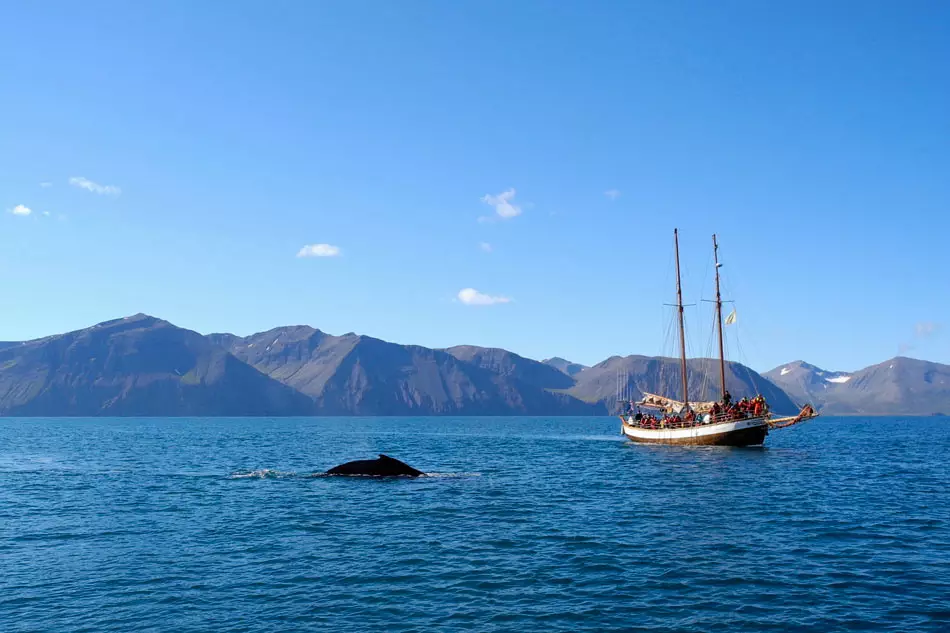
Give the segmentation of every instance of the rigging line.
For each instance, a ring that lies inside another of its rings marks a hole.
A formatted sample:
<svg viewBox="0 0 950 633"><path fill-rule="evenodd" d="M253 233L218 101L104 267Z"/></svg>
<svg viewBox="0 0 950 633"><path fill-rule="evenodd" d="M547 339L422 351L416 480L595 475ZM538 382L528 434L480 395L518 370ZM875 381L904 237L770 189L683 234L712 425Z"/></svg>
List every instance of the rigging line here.
<svg viewBox="0 0 950 633"><path fill-rule="evenodd" d="M675 316L671 309L669 312L669 318L667 322L666 334L664 340L664 348L658 356L661 359L666 358L665 350L669 349L672 345L673 332ZM659 360L659 370L657 380L657 384L653 386L654 391L667 391L662 386L666 377L665 367L666 363L662 360Z"/></svg>
<svg viewBox="0 0 950 633"><path fill-rule="evenodd" d="M740 362L742 358L741 350L736 349L734 354L729 354L733 349L733 338L730 332L730 327L737 330L739 324L737 320L733 326L725 326L723 329L723 336L725 364L731 368L731 373L737 376L740 374L731 361L727 360L730 356ZM732 287L730 283L729 277L721 267L720 272L720 288L722 297L732 297ZM735 301L727 298L721 302L732 304L732 311L736 311Z"/></svg>
<svg viewBox="0 0 950 633"><path fill-rule="evenodd" d="M699 298L699 302L707 301L703 297L703 291L707 286L707 282L709 278L709 274L710 266L712 258L708 257L706 259L706 267L703 275L702 284L697 295Z"/></svg>
<svg viewBox="0 0 950 633"><path fill-rule="evenodd" d="M659 306L662 316L661 320L666 323L666 327L661 347L658 351L657 356L663 357L667 350L668 338L671 332L673 324L672 311L667 312L667 306ZM663 288L674 288L672 281L674 268L675 246L675 236L668 253L668 259L663 282ZM673 293L674 303L676 295L674 289ZM667 314L672 315L667 320Z"/></svg>
<svg viewBox="0 0 950 633"><path fill-rule="evenodd" d="M712 327L710 335L707 341L707 345L704 351L702 366L703 375L703 379L701 396L704 400L708 400L707 396L709 387L709 377L712 352L712 348L713 338L715 334L715 323L711 321ZM707 282L709 278L710 265L713 261L713 257L706 257L706 265L703 277L703 284L699 291L700 303L707 301L703 297L702 290L707 287Z"/></svg>
<svg viewBox="0 0 950 633"><path fill-rule="evenodd" d="M659 346L655 353L656 356L663 356L666 352L672 327L672 319L671 312L668 313L665 306L660 308L663 312L663 321L665 325L662 331L663 335L660 341Z"/></svg>
<svg viewBox="0 0 950 633"><path fill-rule="evenodd" d="M674 335L674 323L678 317L674 310L667 311L667 306L660 306L663 311L666 323L666 330L664 334L662 346L657 356L662 359L668 356L673 357L674 353L667 354L673 347L672 339ZM674 304L676 297L675 285L671 282L674 277L676 249L676 237L675 234L668 250L668 259L664 278L663 287L673 289ZM665 373L666 363L659 359L659 369L656 382L652 387L653 392L666 392L665 386L666 372Z"/></svg>
<svg viewBox="0 0 950 633"><path fill-rule="evenodd" d="M674 332L675 328L674 324L676 317L673 310L671 308L665 316L665 329L661 348L656 353L655 358L659 359L659 374L657 378L657 383L652 386L655 392L663 382L665 378L665 363L661 360L671 355L670 351L674 348L673 340L675 336Z"/></svg>
<svg viewBox="0 0 950 633"><path fill-rule="evenodd" d="M746 334L746 339L747 341L753 349L754 354L758 357L761 357L761 350L759 349L754 336L751 332ZM748 365L748 358L744 358L744 363ZM738 326L738 321L736 325Z"/></svg>
<svg viewBox="0 0 950 633"><path fill-rule="evenodd" d="M705 349L702 364L703 377L702 388L700 395L702 400L708 401L711 398L707 398L709 381L709 372L711 360L710 356L712 345L712 336L708 340L707 346ZM715 324L712 324L712 331L715 332Z"/></svg>
<svg viewBox="0 0 950 633"><path fill-rule="evenodd" d="M735 330L733 338L735 342L737 353L736 357L742 366L747 378L756 392L759 393L759 388L751 370L748 365L748 359L741 344L740 335L740 330L741 324L738 318L732 326ZM720 273L720 284L731 297L732 287L729 279ZM733 310L738 310L733 300ZM752 342L754 347L754 340Z"/></svg>
<svg viewBox="0 0 950 633"><path fill-rule="evenodd" d="M749 380L753 387L755 394L760 394L757 383L750 368L743 362L742 365L746 373ZM739 338L738 322L736 324L737 328L735 337L740 356L740 358L745 358Z"/></svg>
<svg viewBox="0 0 950 633"><path fill-rule="evenodd" d="M694 352L692 356L695 360L697 348L694 339L691 335L691 330L687 328L686 331L686 337L688 357L690 351ZM690 307L695 308L694 312L699 312L698 306L694 305ZM689 366L687 363L687 375L689 370ZM705 380L705 373L704 378Z"/></svg>
<svg viewBox="0 0 950 633"><path fill-rule="evenodd" d="M710 334L709 340L710 352L710 362L714 365L718 365L719 355L718 343L719 339L718 334L718 330L719 324L718 319L719 315L715 303L711 303ZM711 391L721 396L722 388L722 382L720 381L717 388ZM714 367L713 372L719 367Z"/></svg>
<svg viewBox="0 0 950 633"><path fill-rule="evenodd" d="M672 319L668 316L668 312L666 306L662 306L659 308L661 311L661 323L665 324L661 331L663 334L658 345L658 349L655 350L655 355L662 356L666 351L672 323Z"/></svg>
<svg viewBox="0 0 950 633"><path fill-rule="evenodd" d="M708 370L707 375L710 385L713 383L709 378L709 375L714 372L715 362L714 358L716 341L718 340L715 335L716 329L716 323L711 319L709 324L710 330L710 334L708 339L707 356L708 361L707 366ZM713 399L713 395L717 391L712 387L710 386L707 391L710 400Z"/></svg>

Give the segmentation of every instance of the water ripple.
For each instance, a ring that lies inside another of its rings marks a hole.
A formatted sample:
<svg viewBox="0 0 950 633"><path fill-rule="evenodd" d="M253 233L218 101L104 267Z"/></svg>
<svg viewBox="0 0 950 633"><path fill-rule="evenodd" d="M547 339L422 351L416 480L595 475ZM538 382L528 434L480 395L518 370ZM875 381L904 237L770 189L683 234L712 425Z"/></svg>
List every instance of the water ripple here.
<svg viewBox="0 0 950 633"><path fill-rule="evenodd" d="M950 631L950 507L948 503L950 420L827 419L776 434L760 450L642 447L623 442L611 418L410 419L0 420L0 631L284 631L319 630L456 631ZM384 452L427 472L425 477L387 480L321 477L326 467Z"/></svg>

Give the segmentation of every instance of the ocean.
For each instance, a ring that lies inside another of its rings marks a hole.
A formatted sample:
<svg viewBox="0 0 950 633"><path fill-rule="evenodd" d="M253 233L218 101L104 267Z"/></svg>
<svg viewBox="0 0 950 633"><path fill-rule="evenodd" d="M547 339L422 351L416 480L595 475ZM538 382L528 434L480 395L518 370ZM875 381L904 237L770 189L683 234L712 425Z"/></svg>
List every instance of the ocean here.
<svg viewBox="0 0 950 633"><path fill-rule="evenodd" d="M443 418L137 419L0 419L0 631L213 631L217 632L334 631L950 631L950 418L823 418L770 435L764 448L634 446L621 438L616 418ZM401 459L432 475L421 479L320 478L308 476L348 460L374 457L381 452Z"/></svg>

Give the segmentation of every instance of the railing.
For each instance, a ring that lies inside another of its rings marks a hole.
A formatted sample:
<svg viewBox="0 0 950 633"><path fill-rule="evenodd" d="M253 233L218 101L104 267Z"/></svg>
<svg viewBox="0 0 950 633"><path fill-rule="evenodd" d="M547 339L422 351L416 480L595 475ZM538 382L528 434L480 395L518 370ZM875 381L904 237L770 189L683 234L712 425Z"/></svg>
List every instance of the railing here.
<svg viewBox="0 0 950 633"><path fill-rule="evenodd" d="M714 416L710 413L710 424L715 423L729 422L750 419L764 418L768 416L768 410L766 410L757 415L751 412L738 412L734 414L726 413L721 413Z"/></svg>
<svg viewBox="0 0 950 633"><path fill-rule="evenodd" d="M623 416L625 423L633 427L654 430L659 430L693 428L707 426L715 424L767 417L767 412L758 416L748 413L740 412L735 414L723 413L716 415L708 414L710 418L706 421L706 414L700 415L694 420L662 418L643 418L637 422L632 415Z"/></svg>

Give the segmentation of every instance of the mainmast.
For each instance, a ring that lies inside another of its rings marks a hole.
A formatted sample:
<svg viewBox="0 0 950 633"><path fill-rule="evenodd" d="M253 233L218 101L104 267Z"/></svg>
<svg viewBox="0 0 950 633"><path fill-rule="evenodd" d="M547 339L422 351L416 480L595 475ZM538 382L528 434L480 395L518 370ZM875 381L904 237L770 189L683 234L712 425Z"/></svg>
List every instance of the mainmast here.
<svg viewBox="0 0 950 633"><path fill-rule="evenodd" d="M716 234L713 234L715 273L716 295L716 307L719 351L721 395L726 393L725 374L723 337L722 308L722 303L720 291L720 280L719 269L721 265L718 261L718 246Z"/></svg>
<svg viewBox="0 0 950 633"><path fill-rule="evenodd" d="M678 243L678 230L674 229L676 270L677 305L679 316L679 326L680 342L682 383L684 408L688 409L688 389L685 336L684 321L684 308L682 298L680 272L680 265Z"/></svg>

